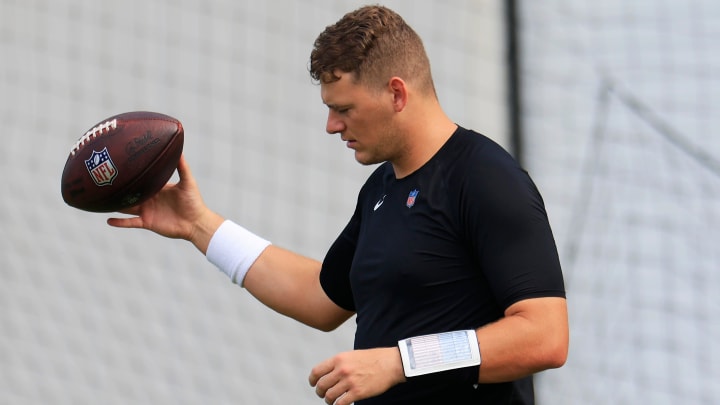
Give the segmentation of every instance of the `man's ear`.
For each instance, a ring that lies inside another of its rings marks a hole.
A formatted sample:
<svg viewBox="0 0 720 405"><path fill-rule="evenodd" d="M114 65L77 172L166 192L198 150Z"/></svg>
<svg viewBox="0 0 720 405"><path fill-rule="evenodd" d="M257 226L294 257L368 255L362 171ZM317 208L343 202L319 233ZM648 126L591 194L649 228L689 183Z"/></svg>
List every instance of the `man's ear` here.
<svg viewBox="0 0 720 405"><path fill-rule="evenodd" d="M392 77L388 83L388 88L392 95L392 101L395 111L399 112L403 111L408 101L408 90L405 81L398 77Z"/></svg>

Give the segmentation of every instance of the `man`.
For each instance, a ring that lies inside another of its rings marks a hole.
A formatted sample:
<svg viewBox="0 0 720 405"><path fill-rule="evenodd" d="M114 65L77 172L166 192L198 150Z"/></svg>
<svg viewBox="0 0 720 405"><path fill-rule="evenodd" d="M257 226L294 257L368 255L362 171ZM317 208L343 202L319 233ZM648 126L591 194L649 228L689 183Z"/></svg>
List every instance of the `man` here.
<svg viewBox="0 0 720 405"><path fill-rule="evenodd" d="M556 248L541 197L530 178L505 151L489 139L455 124L443 111L436 96L428 60L419 36L394 12L381 6L366 6L348 14L318 36L311 55L310 74L320 85L322 101L328 106L327 133L339 134L361 164L380 164L359 192L356 210L322 263L279 248L206 208L184 157L178 167L180 180L144 204L126 211L134 217L108 219L110 226L148 229L165 236L189 240L228 276L269 307L310 326L329 332L357 313L355 349L323 361L311 370L309 382L327 404L533 404L532 373L564 365L568 348L568 325L563 281ZM463 350L447 358L447 340Z"/></svg>

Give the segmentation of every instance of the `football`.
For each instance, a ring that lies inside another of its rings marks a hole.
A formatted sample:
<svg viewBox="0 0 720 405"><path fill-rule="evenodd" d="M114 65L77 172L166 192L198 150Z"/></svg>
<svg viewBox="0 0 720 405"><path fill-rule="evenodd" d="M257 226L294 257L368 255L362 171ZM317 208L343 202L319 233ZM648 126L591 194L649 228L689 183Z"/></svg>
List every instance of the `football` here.
<svg viewBox="0 0 720 405"><path fill-rule="evenodd" d="M61 192L64 200L68 205L81 210L93 212L114 212L140 204L156 194L168 181L176 169L183 149L184 131L181 122L174 118L160 113L144 111L135 111L116 115L100 122L87 131L72 145L63 170L61 182Z"/></svg>

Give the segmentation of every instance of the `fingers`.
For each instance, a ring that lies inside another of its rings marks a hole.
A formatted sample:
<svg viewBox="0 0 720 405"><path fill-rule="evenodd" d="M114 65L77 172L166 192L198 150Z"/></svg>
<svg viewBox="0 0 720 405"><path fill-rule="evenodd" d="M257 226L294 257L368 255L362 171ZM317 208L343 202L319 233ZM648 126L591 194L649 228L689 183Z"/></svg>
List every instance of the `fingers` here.
<svg viewBox="0 0 720 405"><path fill-rule="evenodd" d="M309 379L310 385L314 387L317 396L325 399L326 404L335 405L349 405L356 399L352 398L349 392L352 386L347 373L340 368L336 362L336 357L325 361L317 365L311 372Z"/></svg>
<svg viewBox="0 0 720 405"><path fill-rule="evenodd" d="M335 376L338 373L330 373L320 378L316 386L316 395L321 398L324 398L325 402L332 405L350 404L352 401L348 395L348 392L351 388L347 380L341 379Z"/></svg>
<svg viewBox="0 0 720 405"><path fill-rule="evenodd" d="M350 405L355 401L351 397L349 392L345 392L339 396L333 403L333 405Z"/></svg>
<svg viewBox="0 0 720 405"><path fill-rule="evenodd" d="M330 358L316 365L311 371L309 378L309 382L311 386L315 387L320 379L331 372L332 372L335 367L335 362L333 358Z"/></svg>
<svg viewBox="0 0 720 405"><path fill-rule="evenodd" d="M139 217L133 217L129 218L107 218L107 224L114 227L123 228L143 228L144 221Z"/></svg>
<svg viewBox="0 0 720 405"><path fill-rule="evenodd" d="M189 165L186 160L184 154L182 154L179 160L177 168L179 179L182 182L189 181L193 181L192 173L191 173Z"/></svg>
<svg viewBox="0 0 720 405"><path fill-rule="evenodd" d="M332 402L327 402L326 395L329 389L333 388L338 382L337 373L333 373L334 365L332 359L328 359L313 368L309 377L309 381L310 385L316 388L315 391L318 397L322 398L326 398L326 402L332 404Z"/></svg>
<svg viewBox="0 0 720 405"><path fill-rule="evenodd" d="M379 395L395 385L405 381L402 368L398 347L388 347L363 350L357 350L341 353L317 365L311 372L309 379L310 384L316 388L316 394L329 404L348 405L355 401Z"/></svg>
<svg viewBox="0 0 720 405"><path fill-rule="evenodd" d="M141 213L141 205L137 205L132 207L126 208L119 211L120 213L125 214L132 216L127 218L108 218L106 223L111 226L121 228L142 228L144 225L144 220L140 217Z"/></svg>

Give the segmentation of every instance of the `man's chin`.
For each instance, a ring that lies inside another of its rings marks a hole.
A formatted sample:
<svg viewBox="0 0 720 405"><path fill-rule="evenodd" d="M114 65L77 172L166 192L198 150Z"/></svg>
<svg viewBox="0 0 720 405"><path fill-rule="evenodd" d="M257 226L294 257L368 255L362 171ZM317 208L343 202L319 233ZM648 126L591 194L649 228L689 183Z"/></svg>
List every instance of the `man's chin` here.
<svg viewBox="0 0 720 405"><path fill-rule="evenodd" d="M368 165L372 165L384 162L384 160L381 160L360 152L356 151L355 154L355 158L358 163L368 166Z"/></svg>

